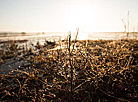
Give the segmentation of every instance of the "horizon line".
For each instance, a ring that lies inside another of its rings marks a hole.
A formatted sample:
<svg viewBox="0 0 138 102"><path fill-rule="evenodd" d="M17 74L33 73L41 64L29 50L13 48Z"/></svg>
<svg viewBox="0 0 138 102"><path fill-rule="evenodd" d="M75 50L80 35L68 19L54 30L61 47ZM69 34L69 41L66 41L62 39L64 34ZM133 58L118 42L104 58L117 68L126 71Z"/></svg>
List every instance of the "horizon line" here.
<svg viewBox="0 0 138 102"><path fill-rule="evenodd" d="M0 31L0 33L27 33L25 34L32 33L41 33L39 34L43 33L41 34L45 33L43 34L48 33L68 33L70 31L66 32L59 32L53 31L55 32L49 31L45 32L47 31L43 32L44 31L40 32L32 32L18 31L13 32L15 31ZM93 32L95 31L89 32L85 31L81 31L81 33L135 33L133 32L137 33L136 32L138 33L138 31L132 31L128 32L122 31L97 31ZM74 33L76 32L71 32Z"/></svg>

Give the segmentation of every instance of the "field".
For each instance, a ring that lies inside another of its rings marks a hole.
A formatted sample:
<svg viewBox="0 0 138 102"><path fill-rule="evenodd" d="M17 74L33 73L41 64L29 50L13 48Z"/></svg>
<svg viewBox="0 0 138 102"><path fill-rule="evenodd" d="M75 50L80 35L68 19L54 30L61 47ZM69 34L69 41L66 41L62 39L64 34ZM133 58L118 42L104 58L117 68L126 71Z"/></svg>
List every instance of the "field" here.
<svg viewBox="0 0 138 102"><path fill-rule="evenodd" d="M31 45L31 47L19 44L27 41L15 41L1 42L2 44L0 51L0 101L6 102L18 101L26 102L24 101L41 102L102 102L137 102L138 98L138 40L129 40L125 39L119 40L71 40L70 37L66 40L57 42L45 41L44 45L41 45L39 42L35 45ZM14 63L18 63L16 62L21 63L16 65L15 67Z"/></svg>

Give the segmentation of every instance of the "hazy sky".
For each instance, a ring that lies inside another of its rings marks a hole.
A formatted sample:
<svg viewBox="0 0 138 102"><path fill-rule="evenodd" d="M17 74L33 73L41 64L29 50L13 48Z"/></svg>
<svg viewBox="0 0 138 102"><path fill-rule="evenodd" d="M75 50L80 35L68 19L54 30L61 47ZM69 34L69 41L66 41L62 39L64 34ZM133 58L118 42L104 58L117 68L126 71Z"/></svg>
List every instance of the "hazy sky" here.
<svg viewBox="0 0 138 102"><path fill-rule="evenodd" d="M126 24L127 20L127 14L129 10L130 12L130 19L129 17L130 25L130 29L135 28L135 30L137 29L138 21L138 0L0 0L0 31L16 31L21 32L19 31L32 32L58 32L75 31L77 27L79 27L81 31L89 32L100 31L124 31L124 26L122 22L122 18Z"/></svg>

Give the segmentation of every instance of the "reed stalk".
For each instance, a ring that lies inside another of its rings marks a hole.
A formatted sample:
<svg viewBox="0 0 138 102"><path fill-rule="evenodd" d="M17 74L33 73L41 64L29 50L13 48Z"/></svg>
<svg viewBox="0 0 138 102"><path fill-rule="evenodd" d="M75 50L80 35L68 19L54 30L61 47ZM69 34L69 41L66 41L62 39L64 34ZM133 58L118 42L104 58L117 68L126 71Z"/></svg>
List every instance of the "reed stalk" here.
<svg viewBox="0 0 138 102"><path fill-rule="evenodd" d="M71 99L73 102L73 69L72 60L71 56L74 49L77 38L78 34L79 28L77 30L77 34L76 34L73 46L72 51L71 48L71 32L69 32L68 39L68 46L69 58L70 72L71 76L70 80L71 84Z"/></svg>
<svg viewBox="0 0 138 102"><path fill-rule="evenodd" d="M127 38L128 40L129 30L129 12L128 10L127 18L128 30L127 34Z"/></svg>
<svg viewBox="0 0 138 102"><path fill-rule="evenodd" d="M71 32L69 32L68 40L69 42L68 46L69 56L69 62L71 75L71 80L70 78L71 84L71 99L73 102L73 68L71 60Z"/></svg>

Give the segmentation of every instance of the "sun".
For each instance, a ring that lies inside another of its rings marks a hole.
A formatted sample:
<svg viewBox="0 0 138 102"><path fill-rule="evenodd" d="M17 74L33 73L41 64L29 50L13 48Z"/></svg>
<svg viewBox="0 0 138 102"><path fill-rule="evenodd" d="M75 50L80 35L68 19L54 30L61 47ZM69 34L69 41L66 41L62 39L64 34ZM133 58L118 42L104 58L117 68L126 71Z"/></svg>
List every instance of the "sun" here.
<svg viewBox="0 0 138 102"><path fill-rule="evenodd" d="M96 15L94 11L93 9L92 11L92 8L86 5L74 5L76 6L72 6L66 13L66 18L67 18L66 20L68 25L67 26L69 30L73 31L77 28L80 28L80 31L84 31L88 32L92 31L91 32L95 30L96 28Z"/></svg>

